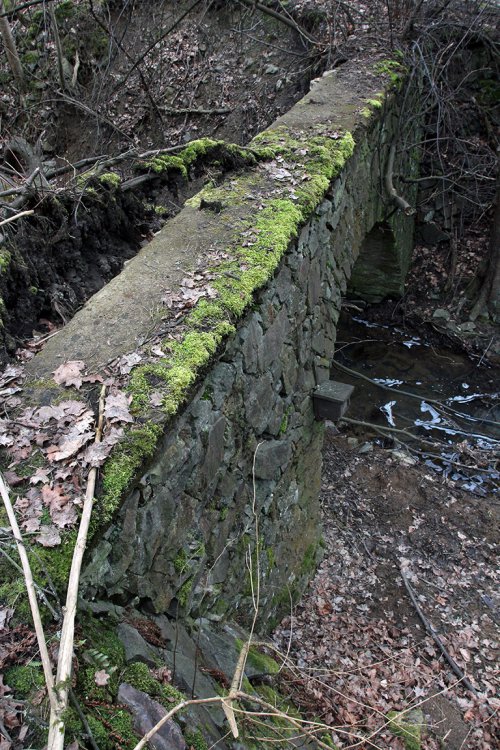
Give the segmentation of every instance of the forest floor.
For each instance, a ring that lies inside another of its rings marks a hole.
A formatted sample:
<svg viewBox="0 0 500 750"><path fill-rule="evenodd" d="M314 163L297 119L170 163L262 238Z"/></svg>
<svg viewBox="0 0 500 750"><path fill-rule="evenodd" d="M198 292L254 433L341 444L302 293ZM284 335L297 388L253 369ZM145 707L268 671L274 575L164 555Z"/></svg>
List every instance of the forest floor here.
<svg viewBox="0 0 500 750"><path fill-rule="evenodd" d="M407 455L378 448L362 453L357 439L329 430L326 436L321 500L323 513L325 554L308 591L291 616L283 621L273 637L282 652L288 652L301 677L290 682L289 691L298 705L333 727L333 738L339 747L388 748L403 750L405 742L392 731L386 720L391 711L403 712L403 721L424 724L421 748L428 750L492 750L500 738L498 679L500 601L498 597L498 531L500 516L497 496L479 497L458 488L453 481L442 479L425 466L414 463ZM447 651L477 690L478 696L465 688L424 626L404 585L405 576L423 613Z"/></svg>

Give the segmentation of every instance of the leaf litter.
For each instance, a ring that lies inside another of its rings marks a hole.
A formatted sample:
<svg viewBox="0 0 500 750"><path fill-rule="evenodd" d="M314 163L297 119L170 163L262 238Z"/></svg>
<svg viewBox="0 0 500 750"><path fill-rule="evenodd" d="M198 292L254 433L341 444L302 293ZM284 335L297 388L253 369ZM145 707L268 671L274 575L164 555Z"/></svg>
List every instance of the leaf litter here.
<svg viewBox="0 0 500 750"><path fill-rule="evenodd" d="M293 613L284 619L273 636L280 653L288 651L297 668L287 668L281 686L306 713L331 725L332 741L340 748L356 747L404 750L404 741L389 730L388 712L420 709L426 728L423 735L421 750L491 750L500 740L498 685L500 599L498 595L498 508L492 501L463 492L451 480L429 474L425 466L411 466L379 449L364 455L348 448L345 436L326 434L322 494L325 555L307 592ZM464 688L441 655L436 643L423 626L404 588L401 570L409 580L423 612L447 650L477 690L477 697Z"/></svg>

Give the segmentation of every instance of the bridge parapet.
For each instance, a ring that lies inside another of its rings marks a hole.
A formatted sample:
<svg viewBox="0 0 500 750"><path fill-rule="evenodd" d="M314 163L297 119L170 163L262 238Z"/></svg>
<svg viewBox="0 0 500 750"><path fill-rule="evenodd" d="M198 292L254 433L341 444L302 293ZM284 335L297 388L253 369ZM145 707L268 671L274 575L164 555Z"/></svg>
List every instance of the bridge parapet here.
<svg viewBox="0 0 500 750"><path fill-rule="evenodd" d="M318 497L321 468L322 425L313 419L312 390L329 377L341 300L366 236L376 226L386 226L392 234L380 273L391 295L401 291L412 248L412 219L392 207L384 189L389 149L398 134L400 97L385 77L363 63L349 63L321 78L306 97L248 145L257 163L218 186L207 186L103 289L94 297L30 364L32 400L39 403L55 396L53 386L47 387L52 372L65 360L83 360L89 372L102 372L110 360L140 349L142 360L131 372L129 385L134 421L103 467L94 538L83 580L85 596L110 598L121 605L137 597L155 611L246 619L251 611L252 582L258 570L247 554L258 546L262 611L269 620L290 607L290 598L298 597L321 555ZM197 280L193 308L178 318L167 306L188 278ZM158 330L163 334L156 346L165 356L152 353L147 344Z"/></svg>

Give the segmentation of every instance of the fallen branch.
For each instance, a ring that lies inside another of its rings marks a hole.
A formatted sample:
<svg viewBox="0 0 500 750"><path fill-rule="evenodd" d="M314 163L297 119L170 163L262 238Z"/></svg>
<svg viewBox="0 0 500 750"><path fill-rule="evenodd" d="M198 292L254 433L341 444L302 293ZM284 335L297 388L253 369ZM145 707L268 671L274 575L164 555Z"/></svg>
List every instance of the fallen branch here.
<svg viewBox="0 0 500 750"><path fill-rule="evenodd" d="M35 213L34 210L26 210L18 213L1 221L0 222L0 227L10 223L16 220L25 216L31 215Z"/></svg>
<svg viewBox="0 0 500 750"><path fill-rule="evenodd" d="M125 138L130 141L132 140L131 136L124 131L109 119L89 107L82 102L74 98L69 96L62 91L61 90L59 99L79 109L96 118L101 122Z"/></svg>
<svg viewBox="0 0 500 750"><path fill-rule="evenodd" d="M326 750L330 750L331 746L320 739L314 734L314 731L328 732L331 728L327 725L322 723L296 719L255 695L251 695L239 690L233 695L235 700L244 700L248 702L257 704L262 708L269 712L269 715L286 720L293 727L297 729L304 735L311 739L320 747ZM153 726L134 747L133 750L142 750L150 740L162 727L166 723L181 710L193 705L201 705L220 704L223 706L227 696L214 696L209 698L199 699L191 699L183 701L176 705ZM239 709L235 709L238 713L242 713L248 716L248 712ZM304 725L312 727L314 729L307 729Z"/></svg>
<svg viewBox="0 0 500 750"><path fill-rule="evenodd" d="M212 109L194 108L183 108L177 109L166 106L159 106L159 109L167 114L174 116L191 115L222 115L231 113L233 111L228 108L216 108Z"/></svg>
<svg viewBox="0 0 500 750"><path fill-rule="evenodd" d="M86 544L93 504L98 468L94 466L90 469L77 539L74 550L68 585L64 616L60 641L58 663L56 679L57 699L56 705L52 706L49 725L48 750L63 750L65 729L64 714L68 706L68 700L71 678L74 643L74 631L81 567ZM104 419L105 393L105 385L100 391L99 406L99 413L95 439L96 443L101 443Z"/></svg>
<svg viewBox="0 0 500 750"><path fill-rule="evenodd" d="M408 216L414 215L416 211L405 199L399 196L393 184L393 178L394 164L396 149L396 145L393 143L390 148L385 177L385 184L386 190L393 203L399 208Z"/></svg>
<svg viewBox="0 0 500 750"><path fill-rule="evenodd" d="M408 438L436 447L436 442L427 440L404 429L399 429L394 427L382 425L377 425L373 423L354 419L342 416L340 421L347 422L347 423L369 428L380 432L385 436L394 433L403 435Z"/></svg>
<svg viewBox="0 0 500 750"><path fill-rule="evenodd" d="M426 631L433 639L445 659L448 663L454 673L460 680L466 688L476 696L479 696L478 692L447 650L434 628L424 614L417 600L412 587L407 577L404 572L400 570L401 576L408 593L419 617Z"/></svg>
<svg viewBox="0 0 500 750"><path fill-rule="evenodd" d="M48 695L51 707L51 712L55 708L57 701L56 694L54 688L54 678L41 618L37 600L35 587L32 575L30 564L10 498L8 490L2 475L0 472L0 491L7 514L8 518L17 547L23 570L27 592L41 658Z"/></svg>

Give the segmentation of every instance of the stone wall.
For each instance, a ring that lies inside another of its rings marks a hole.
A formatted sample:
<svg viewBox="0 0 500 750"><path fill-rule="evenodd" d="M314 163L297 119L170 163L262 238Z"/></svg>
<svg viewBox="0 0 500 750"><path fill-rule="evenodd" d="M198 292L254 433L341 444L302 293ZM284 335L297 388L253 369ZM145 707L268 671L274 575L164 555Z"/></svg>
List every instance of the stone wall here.
<svg viewBox="0 0 500 750"><path fill-rule="evenodd" d="M397 127L397 98L390 93L382 107L361 119L355 133L356 149L284 256L274 277L260 292L204 378L199 383L183 413L177 417L159 443L154 456L110 526L92 552L83 581L86 597L106 598L123 605L135 596L146 611L202 615L214 620L230 617L245 624L253 617L252 592L259 572L261 628L287 609L308 582L322 551L318 501L323 425L314 419L311 394L317 385L329 378L341 300L366 235L391 212L383 196L384 168L388 148ZM378 296L384 277L389 295L399 293L409 262L412 239L412 220L394 213L385 226L391 229L389 264L387 250L382 255L386 277L374 244L367 249L368 273L358 266L357 278L373 276L373 266L380 265ZM355 293L364 294L359 284Z"/></svg>

